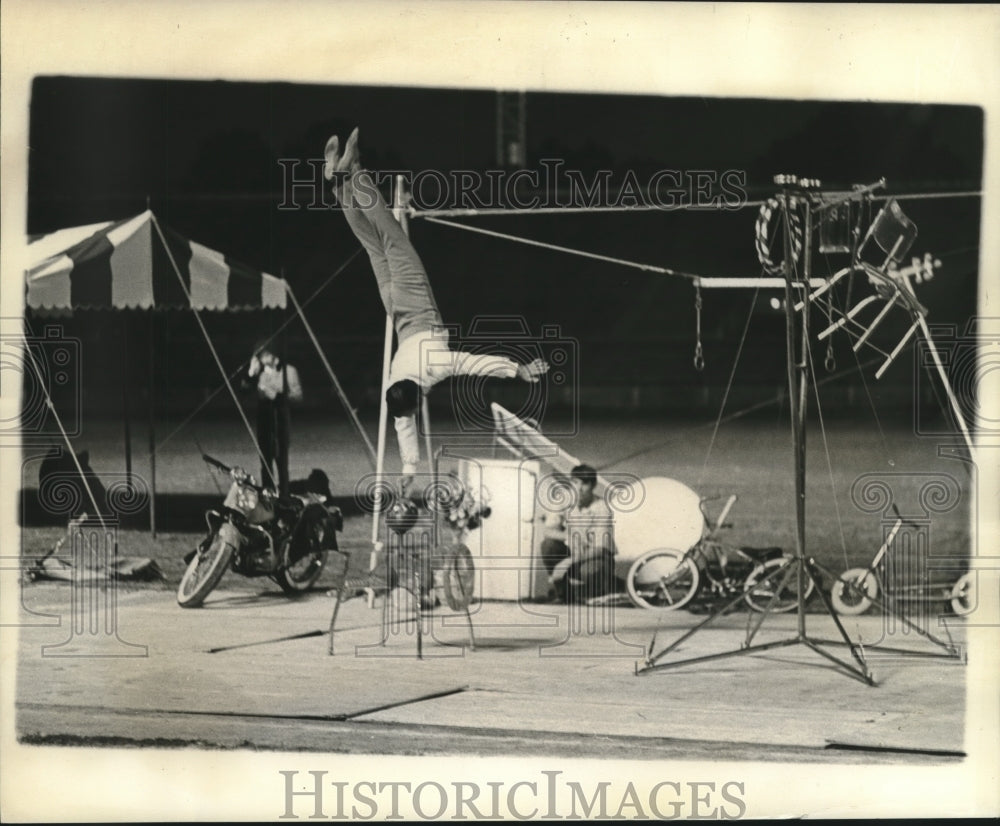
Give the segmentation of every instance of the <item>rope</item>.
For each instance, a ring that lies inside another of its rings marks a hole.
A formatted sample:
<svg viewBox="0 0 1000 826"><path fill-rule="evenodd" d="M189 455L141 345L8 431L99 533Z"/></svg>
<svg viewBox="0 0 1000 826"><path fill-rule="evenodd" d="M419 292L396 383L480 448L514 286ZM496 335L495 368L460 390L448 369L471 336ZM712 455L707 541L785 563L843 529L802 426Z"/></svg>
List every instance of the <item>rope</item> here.
<svg viewBox="0 0 1000 826"><path fill-rule="evenodd" d="M693 362L695 369L700 372L703 371L705 364L701 335L701 325L702 303L701 287L700 282L695 282L695 300L696 322L696 339L695 352Z"/></svg>
<svg viewBox="0 0 1000 826"><path fill-rule="evenodd" d="M865 376L864 371L859 359L859 351L852 349L856 368L860 376L865 393L877 427L884 455L885 455L890 466L895 466L895 461L889 450L877 411ZM882 355L886 355L873 345L868 344ZM869 363L863 366L868 366Z"/></svg>
<svg viewBox="0 0 1000 826"><path fill-rule="evenodd" d="M222 384L210 393L172 432L156 445L156 450L160 449L197 416L226 385ZM322 290L346 268L361 251L359 247L355 252L304 301L300 306L304 308L315 299ZM287 318L266 341L269 342L276 337L292 322L292 318ZM231 379L241 372L249 361L240 364L227 377Z"/></svg>
<svg viewBox="0 0 1000 826"><path fill-rule="evenodd" d="M505 215L536 214L573 214L596 213L699 211L703 212L718 210L731 211L737 209L761 206L764 200L742 202L737 205L724 205L712 206L694 205L665 207L657 205L612 206L556 207L500 207L433 209L421 210L411 206L407 211L408 217L432 219L446 217L480 217Z"/></svg>
<svg viewBox="0 0 1000 826"><path fill-rule="evenodd" d="M192 310L212 355L223 377L226 385L241 417L262 464L266 465L262 450L256 439L254 431L247 418L241 404L225 370L198 311L192 304ZM183 291L189 303L191 303L190 292L185 284L170 248L165 238L157 220L154 215L152 223L155 227ZM272 483L276 481L272 478Z"/></svg>
<svg viewBox="0 0 1000 826"><path fill-rule="evenodd" d="M86 491L89 499L94 508L94 512L103 529L108 530L102 514L102 510L99 506L78 458L53 402L43 372L31 350L31 346L26 336L22 334L23 348L29 359L45 398L45 404L55 419L58 428L67 447L70 456ZM117 542L114 549L117 556Z"/></svg>
<svg viewBox="0 0 1000 826"><path fill-rule="evenodd" d="M693 280L699 280L700 276L667 268L650 265L579 250L490 230L436 218L427 218L430 222L529 245L589 258L630 267L649 272L681 277Z"/></svg>
<svg viewBox="0 0 1000 826"><path fill-rule="evenodd" d="M595 467L597 471L602 471L673 444L685 438L686 434L696 431L713 424L710 420L703 423L684 430L679 434ZM720 419L717 424L728 423L765 408L783 404L786 394L783 390L767 400L757 402ZM854 372L855 367L850 367L814 382L816 386L825 385ZM860 365L861 368L869 367L881 362L882 358L874 358Z"/></svg>
<svg viewBox="0 0 1000 826"><path fill-rule="evenodd" d="M286 289L307 332L318 353L323 364L346 411L368 450L373 469L376 467L376 452L367 433L362 426L357 416L356 410L352 407L341 385L321 348L315 335L304 314L303 309L299 304L290 286L286 283Z"/></svg>
<svg viewBox="0 0 1000 826"><path fill-rule="evenodd" d="M732 366L716 420L698 481L698 486L700 487L715 443L723 415L734 380L753 314L753 310L759 291L755 291L753 296Z"/></svg>
<svg viewBox="0 0 1000 826"><path fill-rule="evenodd" d="M830 452L817 382L813 380L813 387L822 438L830 483L831 492L834 503L839 535L841 544L845 571L849 566L845 537L841 514L838 501ZM808 339L806 345L810 369L814 378L816 374L811 345Z"/></svg>
<svg viewBox="0 0 1000 826"><path fill-rule="evenodd" d="M703 212L719 210L728 211L747 208L758 208L767 204L770 199L747 200L737 205L723 204L712 206L694 204L666 207L653 204L646 204L627 206L623 205L542 207L499 207L432 209L421 210L412 206L406 211L409 217L430 219L448 217L470 217L505 216L527 214L577 214L594 213L699 211ZM891 199L906 200L982 197L982 191L955 191L938 193L920 193L889 195L867 196L871 201L882 201Z"/></svg>

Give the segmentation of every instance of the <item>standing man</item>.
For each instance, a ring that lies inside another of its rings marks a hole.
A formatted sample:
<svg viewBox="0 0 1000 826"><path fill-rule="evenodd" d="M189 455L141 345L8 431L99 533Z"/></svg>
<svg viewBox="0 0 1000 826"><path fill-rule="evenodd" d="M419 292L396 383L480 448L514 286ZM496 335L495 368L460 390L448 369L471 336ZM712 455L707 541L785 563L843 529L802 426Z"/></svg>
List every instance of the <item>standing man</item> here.
<svg viewBox="0 0 1000 826"><path fill-rule="evenodd" d="M421 457L415 418L421 397L440 381L455 375L471 375L521 379L527 382L537 382L549 365L540 358L523 365L505 357L449 350L448 339L424 267L408 237L383 200L370 173L361 169L358 148L358 132L356 128L348 138L341 157L338 137L332 136L325 147L325 177L332 182L348 224L369 255L386 313L392 318L398 342L391 364L386 400L388 412L394 419L403 475L401 486L404 496Z"/></svg>
<svg viewBox="0 0 1000 826"><path fill-rule="evenodd" d="M302 401L302 391L298 373L294 366L281 361L271 348L270 344L265 341L258 345L251 359L248 373L249 379L256 379L257 403L257 440L262 455L261 468L261 484L276 486L280 495L286 496L289 491L290 404Z"/></svg>
<svg viewBox="0 0 1000 826"><path fill-rule="evenodd" d="M570 476L575 496L574 504L566 511L547 515L545 523L546 538L542 542L541 557L558 598L567 602L579 603L612 592L614 583L614 568L613 515L603 499L595 496L597 474L595 468L582 464L572 468Z"/></svg>

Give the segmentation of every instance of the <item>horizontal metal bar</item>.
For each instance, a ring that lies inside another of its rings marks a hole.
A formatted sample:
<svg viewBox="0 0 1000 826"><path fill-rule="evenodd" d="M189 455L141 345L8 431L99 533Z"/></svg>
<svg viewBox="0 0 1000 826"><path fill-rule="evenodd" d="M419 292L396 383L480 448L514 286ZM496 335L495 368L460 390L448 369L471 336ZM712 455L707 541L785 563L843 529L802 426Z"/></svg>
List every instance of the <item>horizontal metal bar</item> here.
<svg viewBox="0 0 1000 826"><path fill-rule="evenodd" d="M784 288L787 281L783 278L767 278L761 277L757 278L735 277L731 278L719 277L702 277L695 280L696 285L705 288L754 288L773 289ZM807 282L801 281L793 281L793 286L803 287L807 283L812 290L826 284L826 279L814 278Z"/></svg>

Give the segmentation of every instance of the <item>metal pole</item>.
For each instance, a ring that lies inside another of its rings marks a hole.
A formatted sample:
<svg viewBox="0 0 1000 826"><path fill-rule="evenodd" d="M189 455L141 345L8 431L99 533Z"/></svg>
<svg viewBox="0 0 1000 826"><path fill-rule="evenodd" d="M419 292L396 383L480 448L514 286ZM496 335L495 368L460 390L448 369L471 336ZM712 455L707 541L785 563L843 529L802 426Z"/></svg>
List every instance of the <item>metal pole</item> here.
<svg viewBox="0 0 1000 826"><path fill-rule="evenodd" d="M975 450L972 438L967 426L957 399L954 394L950 381L942 363L937 349L923 316L918 316L918 323L931 354L937 371L965 441L970 453L970 457L975 461Z"/></svg>
<svg viewBox="0 0 1000 826"><path fill-rule="evenodd" d="M807 576L805 550L805 539L806 495L805 491L806 471L806 413L808 405L809 369L809 309L807 304L803 308L801 317L800 360L798 365L800 397L799 404L799 429L798 476L801 487L798 493L799 510L797 515L801 540L801 554L797 570L798 586L798 628L800 637L805 635L805 593ZM806 197L804 205L803 254L803 270L800 281L808 283L811 273L811 249L812 217L810 200ZM808 291L801 287L800 295L804 296Z"/></svg>
<svg viewBox="0 0 1000 826"><path fill-rule="evenodd" d="M148 341L149 376L148 385L148 423L150 470L150 505L149 509L150 521L150 530L152 538L156 539L156 447L154 417L155 393L154 363L155 349L155 311L151 310Z"/></svg>
<svg viewBox="0 0 1000 826"><path fill-rule="evenodd" d="M128 351L128 317L124 312L121 316L120 371L121 396L125 458L126 478L127 490L132 491L132 452L130 419L128 399L129 388L127 384L127 376L126 355Z"/></svg>
<svg viewBox="0 0 1000 826"><path fill-rule="evenodd" d="M379 422L377 440L375 494L373 505L371 540L372 546L369 562L369 572L374 571L378 564L379 555L384 547L379 538L379 521L382 508L382 482L384 475L384 469L388 414L385 395L389 382L394 329L392 316L387 313L384 330L382 380L381 384ZM402 176L397 176L393 194L393 215L406 230L404 204L402 193ZM374 590L368 589L368 607L374 607Z"/></svg>
<svg viewBox="0 0 1000 826"><path fill-rule="evenodd" d="M793 266L790 209L790 199L786 188L782 196L784 223L784 254L786 317L786 360L793 448L793 459L795 498L796 552L800 576L805 556L805 478L804 423L802 412L804 396L802 360L798 358L796 342L796 316L792 285L794 274ZM800 591L799 634L803 633L803 621Z"/></svg>

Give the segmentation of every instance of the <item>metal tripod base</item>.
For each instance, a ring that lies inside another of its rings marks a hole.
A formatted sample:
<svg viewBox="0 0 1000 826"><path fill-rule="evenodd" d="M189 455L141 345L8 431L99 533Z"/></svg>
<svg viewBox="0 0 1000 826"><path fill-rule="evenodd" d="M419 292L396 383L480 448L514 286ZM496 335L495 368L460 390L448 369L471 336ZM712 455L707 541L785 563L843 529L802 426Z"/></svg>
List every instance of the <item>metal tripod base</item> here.
<svg viewBox="0 0 1000 826"><path fill-rule="evenodd" d="M876 684L865 657L865 649L887 651L910 656L956 659L961 655L954 644L939 639L912 624L904 617L899 617L901 621L944 650L943 654L877 646L864 646L851 640L828 596L821 586L818 566L813 559L802 560L794 558L768 578L781 576L780 584L763 612L749 619L746 640L741 648L702 656L667 662L659 662L699 630L727 612L732 606L744 599L742 594L716 609L707 617L665 648L654 654L655 635L650 644L647 655L641 666L636 664L636 675L672 668L801 644L834 664L839 672L871 686ZM798 576L800 584L804 582L802 575L809 577L840 634L840 640L828 640L813 638L806 633L803 593L801 586L798 592L798 632L794 637L765 643L752 644L752 640L770 612L775 599L792 575ZM849 648L853 662L836 657L820 646L843 645Z"/></svg>
<svg viewBox="0 0 1000 826"><path fill-rule="evenodd" d="M669 647L651 659L647 659L642 667L636 666L636 674L640 675L656 670L662 670L729 657L755 653L792 645L803 644L819 655L833 662L841 672L870 686L875 686L876 684L866 664L856 651L858 647L848 642L861 665L857 666L836 657L818 647L829 642L824 640L814 640L803 634L787 639L754 645L745 646L741 648L709 655L664 663L657 663L656 660L666 655L674 646Z"/></svg>

